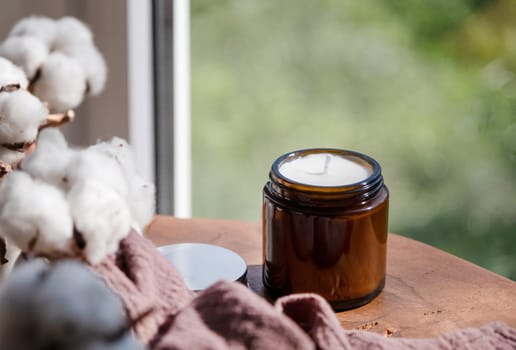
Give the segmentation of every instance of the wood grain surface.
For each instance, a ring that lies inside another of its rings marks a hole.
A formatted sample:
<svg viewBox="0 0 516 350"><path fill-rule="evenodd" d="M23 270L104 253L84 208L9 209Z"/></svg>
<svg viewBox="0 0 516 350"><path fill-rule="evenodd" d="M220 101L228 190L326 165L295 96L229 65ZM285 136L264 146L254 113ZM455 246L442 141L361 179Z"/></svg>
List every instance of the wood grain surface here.
<svg viewBox="0 0 516 350"><path fill-rule="evenodd" d="M516 328L516 282L512 281L459 258L427 245L395 234L389 234L386 286L382 293L370 303L357 309L336 313L344 329L365 329L389 336L419 337L430 337L461 328L478 326L495 321L501 321ZM249 266L248 280L251 288L261 295L265 292L261 280L262 242L260 225L256 223L222 220L200 219L181 219L163 216L157 216L147 228L146 236L158 246L176 243L193 242L209 243L232 249L241 255Z"/></svg>

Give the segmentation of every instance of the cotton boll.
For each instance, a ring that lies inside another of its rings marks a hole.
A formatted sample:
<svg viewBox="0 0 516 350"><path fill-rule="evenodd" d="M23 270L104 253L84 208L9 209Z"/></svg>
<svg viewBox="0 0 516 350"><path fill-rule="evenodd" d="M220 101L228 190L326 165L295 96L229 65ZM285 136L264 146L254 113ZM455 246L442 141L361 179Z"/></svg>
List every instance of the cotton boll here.
<svg viewBox="0 0 516 350"><path fill-rule="evenodd" d="M41 73L40 78L33 84L33 93L43 101L48 103L52 111L60 112L77 107L82 102L86 89L86 78L85 73L80 63L66 55L59 52L53 52L47 58L41 69Z"/></svg>
<svg viewBox="0 0 516 350"><path fill-rule="evenodd" d="M133 175L130 185L130 191L127 200L130 207L132 217L135 223L137 229L141 232L146 225L151 221L155 213L155 185L146 181L137 175Z"/></svg>
<svg viewBox="0 0 516 350"><path fill-rule="evenodd" d="M93 36L90 29L82 22L76 18L67 16L60 19L56 21L56 26L57 30L55 38L53 45L54 50L63 50L67 47L75 45L93 45Z"/></svg>
<svg viewBox="0 0 516 350"><path fill-rule="evenodd" d="M47 183L54 185L62 190L67 191L71 186L71 182L67 176L70 165L77 155L77 151L70 149L59 149L47 151L39 150L39 146L35 151L24 159L21 165L21 168L35 178L39 179Z"/></svg>
<svg viewBox="0 0 516 350"><path fill-rule="evenodd" d="M0 285L0 318L7 317L13 317L12 321L25 319L25 316L30 313L34 299L33 297L39 281L39 276L45 273L48 267L43 259L35 259L23 264L16 268L16 273L11 274L5 284ZM11 322L0 322L0 329L6 326ZM18 306L22 308L17 310Z"/></svg>
<svg viewBox="0 0 516 350"><path fill-rule="evenodd" d="M104 88L107 77L107 69L104 57L92 43L91 45L76 45L63 47L62 52L77 60L82 66L85 72L88 86L88 95L98 95Z"/></svg>
<svg viewBox="0 0 516 350"><path fill-rule="evenodd" d="M0 144L6 144L28 142L34 141L38 132L38 127L48 114L46 107L42 104L40 100L25 90L19 90L12 92L6 92L0 93Z"/></svg>
<svg viewBox="0 0 516 350"><path fill-rule="evenodd" d="M33 179L26 173L19 171L14 171L0 185L0 225L2 229L2 235L15 244L24 251L47 256L67 255L71 251L73 227L69 208L64 194L56 188L43 182Z"/></svg>
<svg viewBox="0 0 516 350"><path fill-rule="evenodd" d="M70 183L77 183L91 180L99 182L114 189L119 194L124 197L127 196L129 190L129 186L122 168L115 158L112 157L104 152L94 148L88 148L79 152L78 156L74 158L69 167L67 174Z"/></svg>
<svg viewBox="0 0 516 350"><path fill-rule="evenodd" d="M70 182L67 176L67 172L73 159L77 156L78 151L69 148L65 139L61 132L55 128L42 129L38 137L36 150L24 159L21 165L22 170L30 174L34 178L38 178L63 190L67 190L70 186Z"/></svg>
<svg viewBox="0 0 516 350"><path fill-rule="evenodd" d="M5 147L0 146L0 160L3 162L8 164L13 165L19 162L24 158L25 154L24 152L13 151L5 148Z"/></svg>
<svg viewBox="0 0 516 350"><path fill-rule="evenodd" d="M46 128L41 131L38 136L38 147L42 147L50 149L68 149L68 143L60 130L56 128Z"/></svg>
<svg viewBox="0 0 516 350"><path fill-rule="evenodd" d="M0 56L0 92L4 88L10 86L18 86L22 89L26 89L28 85L27 79L22 69L15 65L10 61Z"/></svg>
<svg viewBox="0 0 516 350"><path fill-rule="evenodd" d="M56 339L69 339L78 344L85 343L103 336L114 334L124 326L123 307L121 302L108 288L106 284L78 262L66 261L55 265L39 288L34 307L38 310L39 320L45 326L48 337Z"/></svg>
<svg viewBox="0 0 516 350"><path fill-rule="evenodd" d="M82 181L74 184L68 195L68 199L72 214L76 230L81 234L86 242L84 250L84 254L87 260L92 264L96 264L109 254L114 253L118 248L119 241L129 233L131 221L130 211L124 198L112 188L102 183L91 181Z"/></svg>
<svg viewBox="0 0 516 350"><path fill-rule="evenodd" d="M131 174L135 172L135 167L133 153L131 147L126 140L118 137L113 137L110 141L106 142L100 142L88 148L94 149L102 152L115 159L119 163L123 170L124 174Z"/></svg>
<svg viewBox="0 0 516 350"><path fill-rule="evenodd" d="M133 221L133 227L140 232L150 221L155 213L155 185L146 181L135 173L136 170L134 162L133 155L130 145L123 138L115 137L107 142L99 142L88 149L99 151L116 160L121 167L122 171L121 176L123 175L127 180L129 184L129 189L126 197L130 208Z"/></svg>
<svg viewBox="0 0 516 350"><path fill-rule="evenodd" d="M40 276L44 275L47 268L45 263L41 260L37 259L16 268L1 286L0 291L0 342L3 349L17 350L38 349L33 345L38 343L42 335L39 329L37 320L34 316L35 311L34 304L34 294L38 289L40 281Z"/></svg>
<svg viewBox="0 0 516 350"><path fill-rule="evenodd" d="M24 264L15 270L2 286L0 290L0 341L2 349L19 350L76 349L115 350L122 349L114 346L122 342L127 346L123 349L131 350L142 349L132 334L126 331L119 339L113 339L113 347L92 347L96 344L103 344L106 338L112 337L125 328L126 321L122 304L106 285L85 266L75 261L61 261L54 265L46 265L41 261L35 260Z"/></svg>
<svg viewBox="0 0 516 350"><path fill-rule="evenodd" d="M42 42L46 44L47 48L50 49L54 41L56 33L56 24L54 20L47 17L39 16L33 16L24 18L17 22L14 26L8 36L34 36L42 40Z"/></svg>
<svg viewBox="0 0 516 350"><path fill-rule="evenodd" d="M7 38L0 46L0 56L4 57L22 68L25 74L30 80L35 76L36 72L46 59L49 53L48 46L38 38L34 36L13 36Z"/></svg>

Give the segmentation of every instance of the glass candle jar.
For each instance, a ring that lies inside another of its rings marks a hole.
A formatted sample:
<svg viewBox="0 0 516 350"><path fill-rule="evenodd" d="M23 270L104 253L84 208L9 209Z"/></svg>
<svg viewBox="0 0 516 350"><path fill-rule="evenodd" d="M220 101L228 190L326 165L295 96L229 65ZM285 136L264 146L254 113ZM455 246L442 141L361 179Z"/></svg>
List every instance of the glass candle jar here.
<svg viewBox="0 0 516 350"><path fill-rule="evenodd" d="M320 294L337 310L352 308L368 303L383 289L386 269L386 250L388 222L388 191L383 182L380 165L373 159L361 153L335 149L306 149L283 155L274 162L269 175L270 179L264 187L262 221L264 262L263 269L263 281L266 288L275 296L303 292L312 292Z"/></svg>

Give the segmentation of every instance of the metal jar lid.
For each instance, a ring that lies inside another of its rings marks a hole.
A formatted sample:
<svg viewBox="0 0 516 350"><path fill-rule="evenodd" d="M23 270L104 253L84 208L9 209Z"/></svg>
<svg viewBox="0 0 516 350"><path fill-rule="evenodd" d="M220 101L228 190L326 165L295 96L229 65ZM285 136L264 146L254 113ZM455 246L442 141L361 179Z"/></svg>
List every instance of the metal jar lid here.
<svg viewBox="0 0 516 350"><path fill-rule="evenodd" d="M217 281L221 279L240 282L246 284L247 272L247 266L242 257L233 251L219 246L199 243L183 243L164 246L158 248L161 253L178 271L181 274L189 288L194 291L202 291Z"/></svg>

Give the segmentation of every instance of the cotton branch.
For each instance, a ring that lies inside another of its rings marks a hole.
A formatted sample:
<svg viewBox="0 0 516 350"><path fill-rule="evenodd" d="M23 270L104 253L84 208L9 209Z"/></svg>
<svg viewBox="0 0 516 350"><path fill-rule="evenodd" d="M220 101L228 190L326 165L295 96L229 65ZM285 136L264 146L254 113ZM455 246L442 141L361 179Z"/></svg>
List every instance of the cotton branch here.
<svg viewBox="0 0 516 350"><path fill-rule="evenodd" d="M75 113L73 110L69 110L64 113L61 113L49 114L44 122L39 127L39 131L49 127L57 127L72 121L75 119Z"/></svg>

